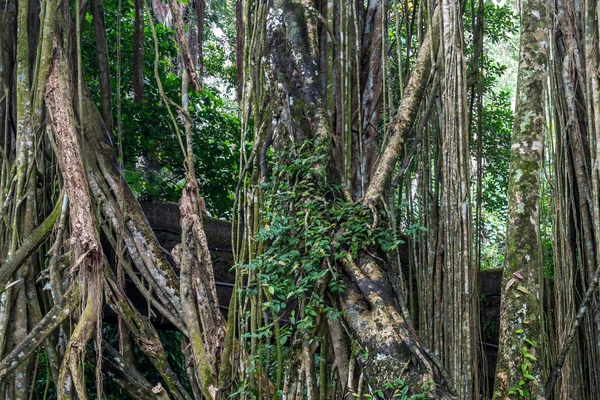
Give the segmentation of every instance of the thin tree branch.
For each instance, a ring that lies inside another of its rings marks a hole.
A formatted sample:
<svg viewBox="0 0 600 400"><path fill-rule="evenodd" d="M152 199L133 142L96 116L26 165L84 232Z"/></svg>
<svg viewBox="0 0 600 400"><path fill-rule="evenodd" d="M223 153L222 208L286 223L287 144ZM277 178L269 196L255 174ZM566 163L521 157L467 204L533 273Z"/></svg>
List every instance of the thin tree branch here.
<svg viewBox="0 0 600 400"><path fill-rule="evenodd" d="M184 66L188 74L193 87L196 91L200 92L201 88L198 79L193 63L188 41L186 35L182 16L180 9L181 3L176 0L169 0L169 4L173 18L173 20L179 45L180 51Z"/></svg>

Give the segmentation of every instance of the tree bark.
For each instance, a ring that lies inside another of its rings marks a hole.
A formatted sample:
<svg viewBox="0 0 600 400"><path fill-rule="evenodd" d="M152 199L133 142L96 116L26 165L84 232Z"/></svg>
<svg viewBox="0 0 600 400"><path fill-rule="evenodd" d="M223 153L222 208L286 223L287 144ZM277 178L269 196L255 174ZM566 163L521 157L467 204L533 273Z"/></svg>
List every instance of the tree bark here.
<svg viewBox="0 0 600 400"><path fill-rule="evenodd" d="M58 161L65 178L66 191L70 198L78 200L71 203L70 212L71 231L76 239L72 245L74 252L74 262L72 269L79 272L73 280L81 279L81 283L77 282L71 284L83 284L87 297L82 314L69 340L61 366L57 391L59 398L71 395L73 385L78 396L82 399L87 399L83 369L86 347L95 331L97 335L97 347L101 346L101 338L102 276L101 267L102 251L92 212L92 204L80 149L79 141L76 132L74 113L70 95L71 89L67 75L69 70L62 50L55 39L54 56L46 94L46 100L56 138ZM102 391L100 375L97 375L97 389L100 398ZM101 373L101 357L97 357L99 372Z"/></svg>
<svg viewBox="0 0 600 400"><path fill-rule="evenodd" d="M469 125L467 111L467 92L461 2L454 0L443 0L442 5L442 37L444 60L444 77L442 99L442 104L455 106L452 110L448 109L443 115L442 141L443 185L442 203L440 220L444 234L443 299L442 310L438 311L443 315L443 358L445 365L456 385L459 399L468 399L479 398L478 359L477 355L479 324L477 301L479 297L477 279L479 267L472 262L472 216L470 166L471 162Z"/></svg>
<svg viewBox="0 0 600 400"><path fill-rule="evenodd" d="M355 255L346 254L338 260L345 288L339 299L344 323L367 356L354 355L363 377L356 382L349 372L348 386L362 392L364 382L391 395L392 391L386 385L400 378L410 387L411 393L415 393L428 382L444 382L449 388L453 386L441 364L423 347L398 304L388 275L393 273L389 265L376 257L365 246ZM308 143L306 152L312 151L332 139L326 115L332 111L326 109L325 90L320 83L318 64L314 58L316 37L309 9L298 9L290 1L278 0L267 12L266 41L270 52L269 57L271 98L276 115L272 129L276 132L275 147L292 149L294 143ZM436 54L439 40L439 11L434 11L433 22L421 48L411 77L397 115L390 125L390 139L372 179L366 179L370 184L362 203L374 219L371 230L377 228L379 200L390 181L392 171L399 157L402 144L409 132L419 108L431 69L431 56ZM289 374L289 380L299 388L307 388L311 386L310 373L304 368L296 378ZM434 386L429 395L433 398L452 398L443 386ZM327 158L312 165L315 175L319 174L320 168L327 169ZM375 74L365 81L375 81L378 73L375 69L364 74ZM378 15L378 5L372 4L366 8ZM348 192L356 194L357 186L350 186ZM338 159L330 161L336 165L346 165ZM344 237L344 229L340 229L335 237ZM256 134L264 139L267 135L262 131ZM372 39L376 44L379 40L376 34ZM332 246L341 245L334 239ZM257 45L251 51L261 51ZM252 57L263 57L259 52ZM370 88L375 94L380 89ZM341 97L351 95L344 91ZM365 68L376 68L370 64ZM372 84L382 85L381 81ZM377 103L376 96L371 99ZM343 174L342 180L349 176Z"/></svg>
<svg viewBox="0 0 600 400"><path fill-rule="evenodd" d="M413 71L408 80L400 106L389 126L387 147L381 156L371 177L371 182L362 201L366 204L374 204L381 195L390 181L394 169L398 160L407 137L410 132L419 109L433 66L432 62L435 60L439 44L439 37L440 17L439 6L433 10L432 25L428 31L421 45Z"/></svg>
<svg viewBox="0 0 600 400"><path fill-rule="evenodd" d="M521 2L521 35L515 118L512 141L509 178L509 206L506 262L504 268L500 323L500 343L494 390L494 399L520 398L528 394L535 397L543 397L541 351L544 346L543 334L540 279L542 271L542 260L540 256L539 203L541 162L543 155L546 126L545 111L545 79L547 75L548 27L548 11L546 2L537 0L529 0Z"/></svg>

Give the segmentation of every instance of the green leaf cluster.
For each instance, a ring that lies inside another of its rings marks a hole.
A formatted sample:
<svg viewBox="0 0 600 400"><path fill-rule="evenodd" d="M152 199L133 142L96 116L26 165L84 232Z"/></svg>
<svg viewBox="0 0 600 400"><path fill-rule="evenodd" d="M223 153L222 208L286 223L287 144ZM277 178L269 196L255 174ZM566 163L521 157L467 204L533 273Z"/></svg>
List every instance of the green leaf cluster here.
<svg viewBox="0 0 600 400"><path fill-rule="evenodd" d="M117 147L122 145L123 155L122 165L126 179L140 201L177 201L180 197L185 175L183 154L166 107L162 103L153 71L154 63L153 40L146 12L144 34L144 93L141 103L134 102L132 88L133 30L134 10L132 1L123 2L120 10L117 1L106 1L104 5L106 22L121 19L120 38L115 24L107 23L106 32L109 49L109 65L111 75L115 129L113 141ZM226 51L232 28L223 23L225 35L217 37L207 26L205 61L211 84L204 86L202 93L190 90L189 94L192 123L196 173L207 208L214 216L230 219L238 168L240 147L239 142L240 124L231 100L225 98L219 89L227 90L235 86L235 77L230 70L236 66L230 60L235 54ZM159 75L167 97L176 103L180 102L182 83L177 60L178 49L174 30L157 22L156 27L160 51ZM99 87L95 40L91 16L88 12L83 32L83 55L86 81L94 98L99 103ZM116 132L117 120L117 92L121 92L121 122L122 144ZM230 12L226 7L222 10L212 9L208 12L207 25L214 24L219 20L217 12ZM116 88L118 71L121 75L121 88ZM121 62L117 62L117 48L120 48ZM183 131L183 122L178 118L178 123ZM232 19L222 19L232 24Z"/></svg>

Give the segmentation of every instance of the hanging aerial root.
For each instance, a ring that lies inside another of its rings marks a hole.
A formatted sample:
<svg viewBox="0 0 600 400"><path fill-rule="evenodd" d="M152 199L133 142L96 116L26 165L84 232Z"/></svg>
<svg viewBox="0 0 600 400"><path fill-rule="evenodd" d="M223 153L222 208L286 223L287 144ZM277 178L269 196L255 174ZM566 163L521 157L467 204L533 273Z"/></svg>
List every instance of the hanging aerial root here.
<svg viewBox="0 0 600 400"><path fill-rule="evenodd" d="M420 108L429 77L432 71L432 54L436 54L439 44L439 7L435 7L432 18L432 25L428 31L422 44L412 73L407 84L402 101L397 112L388 129L390 138L385 151L381 157L372 176L371 182L363 199L365 204L375 203L388 184L401 153L403 145L411 129L416 116Z"/></svg>
<svg viewBox="0 0 600 400"><path fill-rule="evenodd" d="M87 283L87 297L84 310L69 340L61 366L59 373L59 384L57 390L59 399L66 393L70 392L70 381L72 380L79 399L87 399L87 391L85 385L85 377L83 369L87 344L91 339L96 327L97 321L100 316L98 312L102 299L101 294L99 301L98 294L101 290L101 281L90 279Z"/></svg>
<svg viewBox="0 0 600 400"><path fill-rule="evenodd" d="M107 304L118 316L122 318L134 339L144 354L146 354L165 382L174 399L181 400L192 400L179 380L169 364L166 353L157 332L148 319L139 314L139 312L131 303L117 283L116 278L113 273L109 268L104 268L104 277L105 283L104 287Z"/></svg>
<svg viewBox="0 0 600 400"><path fill-rule="evenodd" d="M61 301L63 296L63 292L61 272L59 265L61 258L61 248L63 244L68 212L69 197L65 194L62 201L60 218L56 230L56 234L54 243L50 251L51 256L45 271L43 271L40 278L45 278L49 279L51 295L55 304Z"/></svg>
<svg viewBox="0 0 600 400"><path fill-rule="evenodd" d="M168 319L177 326L176 321L180 316L179 282L152 230L138 202L119 169L115 151L110 141L110 135L106 130L101 116L88 91L84 90L83 140L85 144L83 148L86 152L86 159L91 160L88 164L88 178L90 187L111 227L114 232L124 232L123 238L128 254L136 268L152 286L152 291L167 313L163 314Z"/></svg>
<svg viewBox="0 0 600 400"><path fill-rule="evenodd" d="M0 268L0 288L8 282L8 281L31 254L38 249L41 244L46 240L52 231L54 225L61 211L60 202L58 202L52 212L31 234L11 257Z"/></svg>
<svg viewBox="0 0 600 400"><path fill-rule="evenodd" d="M135 400L147 400L154 397L152 384L148 382L144 376L137 370L135 366L129 363L126 358L121 355L118 351L107 343L103 342L102 346L105 354L104 359L106 361L105 366L107 370L113 373L112 379Z"/></svg>
<svg viewBox="0 0 600 400"><path fill-rule="evenodd" d="M553 392L554 386L564 364L570 349L573 344L578 328L587 310L590 301L600 279L600 267L598 267L580 305L579 309L565 337L564 343L550 372L544 389L546 398L550 398Z"/></svg>
<svg viewBox="0 0 600 400"><path fill-rule="evenodd" d="M55 329L61 325L79 304L80 298L81 288L79 284L73 283L63 298L61 302L56 304L35 326L27 336L25 340L16 347L0 362L0 381L4 380L8 374L31 355Z"/></svg>
<svg viewBox="0 0 600 400"><path fill-rule="evenodd" d="M204 396L210 399L215 399L218 391L218 373L216 366L220 361L221 345L225 335L225 327L218 306L213 271L205 235L202 227L201 212L197 201L198 191L196 182L188 177L182 195L181 202L182 249L180 271L180 289L184 319L189 332L189 337L196 373Z"/></svg>

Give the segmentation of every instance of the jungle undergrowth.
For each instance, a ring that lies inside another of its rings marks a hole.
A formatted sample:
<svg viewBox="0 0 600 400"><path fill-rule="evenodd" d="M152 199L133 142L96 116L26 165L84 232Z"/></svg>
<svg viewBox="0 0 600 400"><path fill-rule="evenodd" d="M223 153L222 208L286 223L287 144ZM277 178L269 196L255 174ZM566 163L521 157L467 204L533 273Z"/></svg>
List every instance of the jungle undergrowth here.
<svg viewBox="0 0 600 400"><path fill-rule="evenodd" d="M287 343L292 346L308 334L312 343L321 340L316 333L322 318L335 319L340 317L340 313L331 302L332 297L343 293L344 287L336 261L349 255L355 259L360 251L365 251L385 257L385 253L394 250L402 241L395 240L390 228L381 223L374 229L372 211L358 204L345 201L341 186L328 183L326 167L329 157L329 150L325 148L311 148L313 143L307 142L288 152L283 152L272 158L269 178L262 186L265 204L262 225L256 237L256 242L265 244L266 251L247 264L239 266L249 278L246 288L241 291L241 298L257 298L262 289L265 301L261 302L261 314L275 317L264 318L267 322L253 333L248 332L242 336L249 340L255 339L260 343L256 357L265 369L275 361L276 352L273 347ZM320 357L316 354L313 361L318 365ZM283 351L287 357L291 350L286 347ZM249 310L246 317L251 319Z"/></svg>

